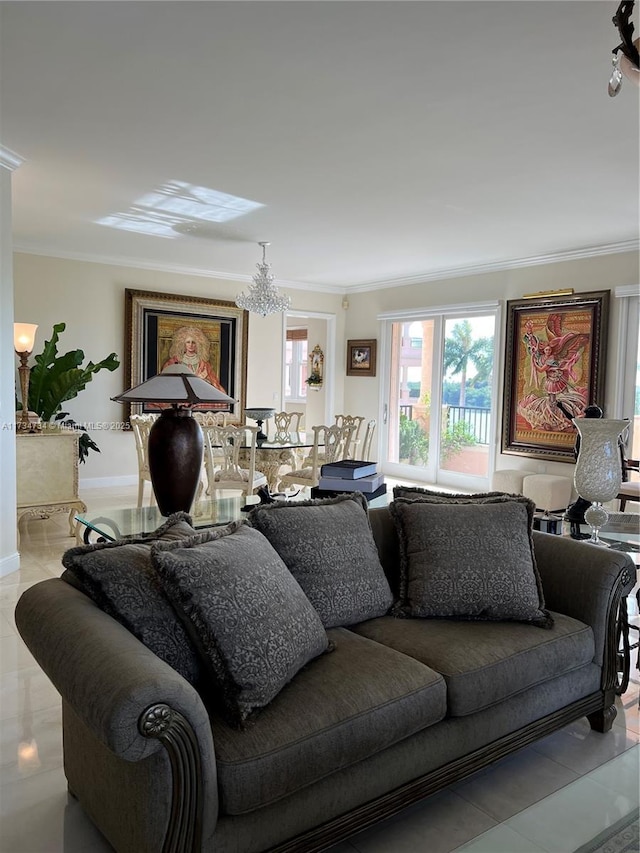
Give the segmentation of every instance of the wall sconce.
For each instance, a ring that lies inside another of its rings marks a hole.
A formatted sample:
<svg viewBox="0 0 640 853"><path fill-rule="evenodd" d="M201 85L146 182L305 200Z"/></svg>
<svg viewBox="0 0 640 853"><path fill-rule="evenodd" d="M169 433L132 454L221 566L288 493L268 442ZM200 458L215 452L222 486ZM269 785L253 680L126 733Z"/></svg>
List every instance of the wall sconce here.
<svg viewBox="0 0 640 853"><path fill-rule="evenodd" d="M38 325L23 323L14 323L14 349L20 360L19 373L20 379L22 410L17 425L17 429L28 431L31 427L29 416L29 408L28 404L30 367L28 365L28 359L33 350Z"/></svg>

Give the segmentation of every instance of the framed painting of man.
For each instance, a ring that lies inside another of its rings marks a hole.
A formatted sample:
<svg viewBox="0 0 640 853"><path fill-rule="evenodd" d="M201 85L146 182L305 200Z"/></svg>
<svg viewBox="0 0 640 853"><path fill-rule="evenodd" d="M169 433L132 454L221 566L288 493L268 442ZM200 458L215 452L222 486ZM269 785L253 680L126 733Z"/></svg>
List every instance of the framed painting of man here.
<svg viewBox="0 0 640 853"><path fill-rule="evenodd" d="M583 416L586 406L593 405L603 406L604 376L607 329L610 290L555 297L524 298L507 302L507 314L502 446L503 453L560 461L573 462L576 433L572 418Z"/></svg>
<svg viewBox="0 0 640 853"><path fill-rule="evenodd" d="M235 399L237 403L205 404L197 409L221 409L231 412L241 420L246 402L248 313L231 302L204 298L125 289L125 387L132 387L157 374L167 365L182 363L195 373ZM131 404L129 413L156 412L160 404Z"/></svg>

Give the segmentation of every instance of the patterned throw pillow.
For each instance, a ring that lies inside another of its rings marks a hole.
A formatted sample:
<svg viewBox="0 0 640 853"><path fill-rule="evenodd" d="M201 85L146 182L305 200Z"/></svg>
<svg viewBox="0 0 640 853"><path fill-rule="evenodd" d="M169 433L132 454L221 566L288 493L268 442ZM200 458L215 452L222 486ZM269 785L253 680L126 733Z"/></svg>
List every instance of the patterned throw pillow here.
<svg viewBox="0 0 640 853"><path fill-rule="evenodd" d="M185 626L203 656L224 704L225 715L231 725L240 726L256 711L267 705L306 663L329 649L329 641L318 616L296 581L265 537L242 520L175 543L156 543L152 549L152 561L167 594L184 620Z"/></svg>
<svg viewBox="0 0 640 853"><path fill-rule="evenodd" d="M326 628L353 624L387 614L393 602L393 597L381 563L370 525L366 500L360 493L350 493L332 498L295 502L278 502L258 507L249 514L249 522L266 536L296 579L315 608Z"/></svg>
<svg viewBox="0 0 640 853"><path fill-rule="evenodd" d="M552 616L545 610L541 583L535 562L531 532L534 504L526 498L500 496L464 503L397 498L389 507L399 535L401 556L400 575L400 599L394 610L395 615L417 617L443 617L472 619L524 621L543 627L552 627Z"/></svg>
<svg viewBox="0 0 640 853"><path fill-rule="evenodd" d="M158 540L171 541L183 539L194 534L190 515L181 512L170 516L164 524L154 532L110 542L72 548L63 555L62 562L67 570L62 577L70 573L69 582L76 586L74 579L99 607L123 625L160 658L170 665L192 684L196 684L200 674L199 658L177 614L165 595L151 564L151 543Z"/></svg>
<svg viewBox="0 0 640 853"><path fill-rule="evenodd" d="M511 496L499 491L470 494L441 492L421 487L413 487L400 485L393 488L393 495L394 499L402 498L413 499L429 500L433 502L448 502L452 503L467 502L481 502L493 498Z"/></svg>

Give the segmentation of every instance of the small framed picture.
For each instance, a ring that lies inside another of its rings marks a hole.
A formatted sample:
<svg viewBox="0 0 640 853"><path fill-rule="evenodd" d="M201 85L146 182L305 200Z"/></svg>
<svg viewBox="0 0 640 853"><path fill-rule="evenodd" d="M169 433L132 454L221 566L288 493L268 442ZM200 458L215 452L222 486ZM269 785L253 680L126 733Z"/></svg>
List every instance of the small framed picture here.
<svg viewBox="0 0 640 853"><path fill-rule="evenodd" d="M361 376L376 377L376 349L377 343L375 339L370 339L366 340L347 340L347 368L346 372L348 376Z"/></svg>

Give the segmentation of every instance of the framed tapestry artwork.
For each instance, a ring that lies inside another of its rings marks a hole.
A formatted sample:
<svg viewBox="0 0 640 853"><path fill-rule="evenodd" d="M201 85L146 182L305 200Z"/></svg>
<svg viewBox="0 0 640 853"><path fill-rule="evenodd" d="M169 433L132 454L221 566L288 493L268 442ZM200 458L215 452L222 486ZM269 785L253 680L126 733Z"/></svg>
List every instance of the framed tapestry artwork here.
<svg viewBox="0 0 640 853"><path fill-rule="evenodd" d="M577 433L571 419L582 415L588 405L604 406L603 391L609 298L610 290L555 297L525 298L507 302L507 314L502 449L503 453L534 457L556 461L574 462L573 450Z"/></svg>
<svg viewBox="0 0 640 853"><path fill-rule="evenodd" d="M246 402L247 352L248 342L248 312L227 301L126 289L125 294L125 340L124 379L127 388L137 385L160 372L167 364L184 363L200 377L210 382L239 402L202 405L198 409L221 409L232 412L241 420ZM131 404L129 413L156 413L162 404L136 404Z"/></svg>
<svg viewBox="0 0 640 853"><path fill-rule="evenodd" d="M347 367L346 374L349 376L364 376L375 377L376 373L376 351L377 343L375 339L369 339L365 340L347 340Z"/></svg>

